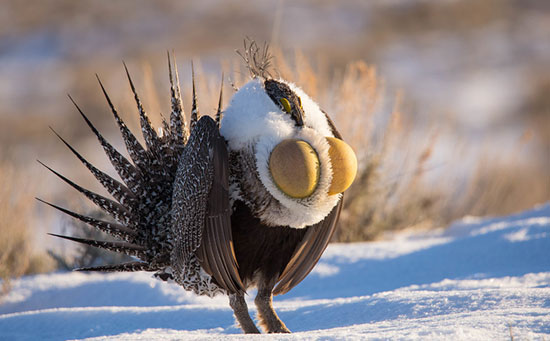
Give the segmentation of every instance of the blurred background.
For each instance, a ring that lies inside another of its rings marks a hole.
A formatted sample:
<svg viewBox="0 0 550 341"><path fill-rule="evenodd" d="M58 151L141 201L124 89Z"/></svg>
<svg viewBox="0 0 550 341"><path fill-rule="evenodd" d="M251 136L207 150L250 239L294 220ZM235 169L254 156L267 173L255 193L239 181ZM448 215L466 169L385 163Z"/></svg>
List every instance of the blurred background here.
<svg viewBox="0 0 550 341"><path fill-rule="evenodd" d="M3 0L0 5L0 277L5 278L88 263L107 256L75 248L48 236L45 232L63 232L75 235L95 234L34 200L35 196L75 210L95 214L94 207L35 161L39 159L78 183L104 194L94 178L48 129L50 125L87 158L109 174L115 175L100 147L65 94L70 93L105 136L123 151L123 144L94 76L98 73L127 124L137 132L136 112L121 62L126 61L152 122L159 125L161 114L169 114L169 91L166 50L173 50L177 57L185 106L189 108L191 60L195 62L201 113L214 114L222 71L226 77L226 106L233 88L246 82L248 74L236 52L246 36L271 45L276 73L304 88L332 117L346 139L353 145L360 159L360 174L346 197L346 204L335 241L344 242L374 240L393 230L438 228L467 215L502 215L516 212L550 200L550 2L543 0L497 0L253 1L93 1L51 0L35 1Z"/></svg>

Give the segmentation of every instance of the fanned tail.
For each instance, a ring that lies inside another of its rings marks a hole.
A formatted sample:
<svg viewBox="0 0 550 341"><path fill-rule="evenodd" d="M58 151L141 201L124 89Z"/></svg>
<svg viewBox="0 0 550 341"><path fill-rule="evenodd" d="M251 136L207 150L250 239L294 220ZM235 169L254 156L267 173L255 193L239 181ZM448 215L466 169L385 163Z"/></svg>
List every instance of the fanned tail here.
<svg viewBox="0 0 550 341"><path fill-rule="evenodd" d="M223 84L224 76L222 72L220 91L218 106L215 118L218 128L220 128L221 121L222 117L222 111L223 91Z"/></svg>
<svg viewBox="0 0 550 341"><path fill-rule="evenodd" d="M112 217L116 222L105 221L77 213L67 209L37 198L41 202L106 233L119 240L111 241L102 241L51 234L53 236L139 258L140 260L121 264L81 268L76 270L85 271L157 271L161 279L169 278L170 258L172 248L171 223L172 190L179 161L191 132L198 119L197 99L193 74L193 105L189 129L185 120L176 61L168 54L171 106L169 122L163 120L164 134L157 134L148 117L129 72L125 63L124 68L137 106L141 130L146 145L142 145L120 117L103 84L96 74L98 82L124 141L130 160L117 151L100 133L69 94L69 97L86 123L97 138L122 182L115 179L97 168L54 130L53 132L76 157L95 177L114 199L107 198L82 187L48 166L39 161L45 167L65 182L84 195ZM217 116L221 116L221 97Z"/></svg>
<svg viewBox="0 0 550 341"><path fill-rule="evenodd" d="M108 213L116 220L120 223L129 226L136 218L131 216L131 212L125 207L119 203L98 194L90 191L86 189L75 183L51 168L43 163L39 161L38 162L42 165L76 190L83 194L95 204L102 209Z"/></svg>
<svg viewBox="0 0 550 341"><path fill-rule="evenodd" d="M196 89L195 78L194 65L192 61L191 63L192 75L192 108L190 122L190 129L192 130L195 126L197 123L200 116L198 110L197 98Z"/></svg>
<svg viewBox="0 0 550 341"><path fill-rule="evenodd" d="M86 267L74 269L77 271L90 271L113 272L123 272L146 271L154 271L158 270L147 263L138 261L133 262L129 262L113 265L109 265L93 267Z"/></svg>
<svg viewBox="0 0 550 341"><path fill-rule="evenodd" d="M130 256L135 256L141 258L145 256L146 247L125 242L109 241L102 241L86 239L54 234L49 233L50 235L69 240L88 245L104 249L115 252L124 253Z"/></svg>
<svg viewBox="0 0 550 341"><path fill-rule="evenodd" d="M136 199L134 194L125 186L118 181L114 179L98 169L89 162L58 134L54 129L50 127L52 131L73 153L90 171L103 186L103 187L107 189L112 196L121 204L131 208L131 209L135 209Z"/></svg>
<svg viewBox="0 0 550 341"><path fill-rule="evenodd" d="M168 59L169 77L171 88L171 105L172 111L170 117L170 132L175 143L179 148L179 146L183 147L187 141L189 133L183 114L183 109L182 100L179 82L179 77L177 69L175 57L173 57L174 69L174 76L171 68L172 63L170 53L168 52Z"/></svg>
<svg viewBox="0 0 550 341"><path fill-rule="evenodd" d="M118 238L123 239L128 242L134 243L137 242L136 238L137 232L133 229L123 225L111 222L104 221L94 218L82 215L45 201L41 199L37 198L37 200L58 210L76 219L77 219L113 236Z"/></svg>
<svg viewBox="0 0 550 341"><path fill-rule="evenodd" d="M142 134L145 140L146 145L149 152L159 153L158 147L160 146L159 138L153 127L137 93L131 77L127 67L125 63L123 63L130 87L133 94L138 109Z"/></svg>
<svg viewBox="0 0 550 341"><path fill-rule="evenodd" d="M127 159L114 148L99 132L69 94L69 98L94 134L95 134L113 166L121 178L131 190L136 190L142 187L145 182L137 168ZM116 112L109 99L108 100L109 104L114 111L115 117L117 117ZM125 142L127 142L127 138L123 135ZM132 137L134 136L130 133Z"/></svg>

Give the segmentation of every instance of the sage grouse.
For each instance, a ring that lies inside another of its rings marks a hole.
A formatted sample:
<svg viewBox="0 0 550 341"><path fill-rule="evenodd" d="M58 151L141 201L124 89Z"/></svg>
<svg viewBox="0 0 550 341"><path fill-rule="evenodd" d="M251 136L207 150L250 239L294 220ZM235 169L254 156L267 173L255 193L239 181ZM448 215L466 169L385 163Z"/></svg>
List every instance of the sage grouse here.
<svg viewBox="0 0 550 341"><path fill-rule="evenodd" d="M109 192L113 200L87 190L50 168L46 167L109 214L115 221L106 221L82 215L50 203L45 203L75 218L116 237L119 241L102 241L55 235L73 241L133 256L136 260L127 263L77 269L85 271L153 271L156 278L174 281L186 289L200 295L227 294L238 323L245 333L260 333L248 312L244 297L247 289L257 287L256 303L260 325L269 333L290 332L274 311L272 304L273 295L284 294L303 280L317 263L333 234L342 206L342 192L352 183L356 170L356 158L350 147L344 143L331 120L308 95L295 85L272 77L264 68L267 61L247 54L246 59L253 78L236 93L222 114L221 102L214 117L199 116L193 76L193 99L189 125L184 118L177 69L172 70L172 60L168 57L171 91L171 112L169 121L158 134L152 126L125 66L129 82L137 105L145 147L129 130L117 112L99 78L99 83L122 135L131 161L119 153L98 131L75 102L76 107L100 143L122 181L114 179L94 166L58 135L61 140Z"/></svg>

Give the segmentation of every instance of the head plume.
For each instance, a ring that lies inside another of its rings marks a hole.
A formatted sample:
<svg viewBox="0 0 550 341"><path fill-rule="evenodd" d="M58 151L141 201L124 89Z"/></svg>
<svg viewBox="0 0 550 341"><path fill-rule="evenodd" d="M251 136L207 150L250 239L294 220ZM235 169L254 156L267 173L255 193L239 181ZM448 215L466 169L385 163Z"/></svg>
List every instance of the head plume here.
<svg viewBox="0 0 550 341"><path fill-rule="evenodd" d="M244 41L244 47L243 51L237 50L237 54L243 58L250 73L252 78L260 77L265 79L269 78L273 78L269 70L272 66L271 62L273 57L269 51L269 46L265 41L262 47L257 44L255 40L247 37Z"/></svg>

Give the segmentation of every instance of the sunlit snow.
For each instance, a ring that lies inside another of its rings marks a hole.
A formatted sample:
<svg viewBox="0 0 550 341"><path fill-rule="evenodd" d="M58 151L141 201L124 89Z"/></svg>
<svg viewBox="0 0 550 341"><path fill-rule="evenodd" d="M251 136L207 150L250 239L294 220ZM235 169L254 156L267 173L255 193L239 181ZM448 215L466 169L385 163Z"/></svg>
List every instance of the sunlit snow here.
<svg viewBox="0 0 550 341"><path fill-rule="evenodd" d="M550 203L526 212L508 217L486 219L466 218L445 229L430 232L402 233L380 242L330 245L316 268L303 282L289 293L275 299L275 306L281 318L295 334L291 336L273 335L253 336L247 339L340 340L363 339L459 339L467 340L550 339ZM240 339L244 337L236 325L226 298L221 295L213 299L195 296L176 286L155 280L147 273L127 274L108 274L59 273L27 277L15 282L12 290L0 306L0 340L72 339L115 340L155 340ZM248 297L249 309L254 310L252 291Z"/></svg>

